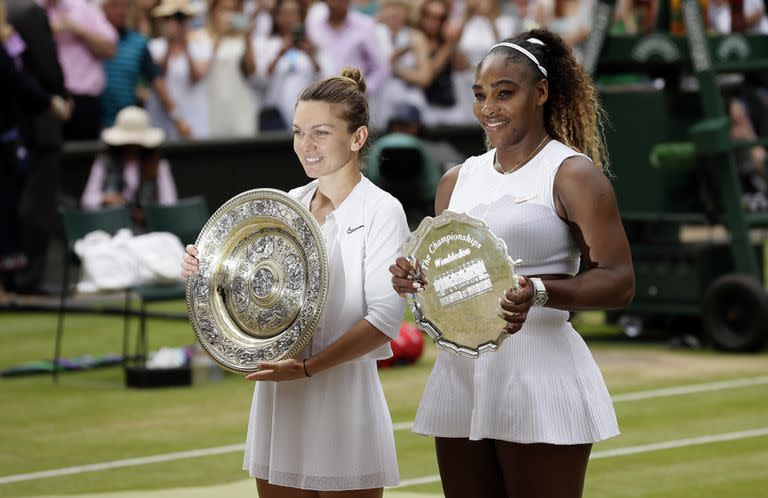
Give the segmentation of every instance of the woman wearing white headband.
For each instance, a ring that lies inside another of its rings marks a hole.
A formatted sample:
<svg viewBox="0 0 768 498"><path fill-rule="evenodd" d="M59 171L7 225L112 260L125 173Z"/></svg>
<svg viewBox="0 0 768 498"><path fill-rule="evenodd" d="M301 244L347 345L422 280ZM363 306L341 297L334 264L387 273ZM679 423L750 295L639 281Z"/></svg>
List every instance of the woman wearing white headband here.
<svg viewBox="0 0 768 498"><path fill-rule="evenodd" d="M499 296L506 331L511 335L496 352L473 360L440 353L430 378L413 427L415 432L436 437L437 456L445 497L516 497L581 498L592 443L619 435L614 409L601 374L584 341L568 321L570 310L591 310L624 307L634 294L634 274L628 245L611 184L605 173L606 161L601 131L601 111L593 84L564 41L547 30L534 30L493 46L476 68L474 113L484 130L491 150L445 173L436 195L435 211L465 212L486 221L495 234L504 239L511 255L524 261L518 266L520 290ZM394 289L399 293L413 292L412 266L402 257L390 269ZM587 270L577 275L582 260ZM428 286L428 274L420 283Z"/></svg>

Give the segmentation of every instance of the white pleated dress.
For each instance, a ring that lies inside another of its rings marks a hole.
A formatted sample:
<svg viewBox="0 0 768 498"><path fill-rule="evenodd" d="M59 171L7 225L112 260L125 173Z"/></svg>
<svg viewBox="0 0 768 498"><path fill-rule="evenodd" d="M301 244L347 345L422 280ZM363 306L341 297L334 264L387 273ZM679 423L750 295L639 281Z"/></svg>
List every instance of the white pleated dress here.
<svg viewBox="0 0 768 498"><path fill-rule="evenodd" d="M425 390L413 428L416 433L444 437L468 438L472 440L493 439L524 443L538 442L565 445L597 442L619 434L615 412L601 373L584 341L568 321L569 312L544 307L531 309L521 330L505 340L497 352L484 354L475 360L457 357L445 352L440 353ZM559 142L551 140L528 164L511 174L503 175L494 168L495 150L467 160L461 169L448 209L469 214L485 221L494 234L505 240L509 254L524 261L516 269L522 275L551 274L576 274L579 268L579 251L565 223L557 215L552 194L555 175L563 160L580 154Z"/></svg>
<svg viewBox="0 0 768 498"><path fill-rule="evenodd" d="M391 419L377 372L376 359L391 357L391 347L387 344L365 356L299 380L280 382L262 381L255 384L244 457L244 468L253 477L264 479L275 485L314 490L342 490L376 488L397 485L399 478ZM326 219L322 227L329 258L329 287L322 317L311 343L299 357L304 358L323 349L349 330L352 325L364 319L393 339L398 335L406 302L392 291L388 267L399 254L402 245L409 235L405 214L397 200L361 175L361 180L344 201ZM288 193L308 207L317 186L315 181Z"/></svg>

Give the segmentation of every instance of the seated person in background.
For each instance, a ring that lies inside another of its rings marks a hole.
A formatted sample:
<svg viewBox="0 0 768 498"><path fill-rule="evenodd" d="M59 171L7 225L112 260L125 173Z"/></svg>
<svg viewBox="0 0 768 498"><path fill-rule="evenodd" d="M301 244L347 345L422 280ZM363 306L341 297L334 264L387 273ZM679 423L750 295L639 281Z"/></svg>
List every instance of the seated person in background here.
<svg viewBox="0 0 768 498"><path fill-rule="evenodd" d="M365 174L369 179L400 200L407 214L409 222L415 225L425 216L433 215L432 207L440 179L445 170L461 162L461 155L446 142L433 142L424 138L420 110L408 101L395 104L389 119L385 134L377 139L370 151Z"/></svg>
<svg viewBox="0 0 768 498"><path fill-rule="evenodd" d="M106 152L98 155L92 167L81 201L82 207L86 209L96 209L107 206L128 205L133 208L132 213L135 222L139 224L143 221L142 205L155 202L166 205L177 202L177 193L169 162L161 157L158 147L164 141L165 133L160 129L150 127L149 117L146 111L131 105L118 113L115 126L102 130L101 137L108 148Z"/></svg>
<svg viewBox="0 0 768 498"><path fill-rule="evenodd" d="M414 105L403 102L395 104L387 125L386 133L400 133L413 136L420 139L430 158L439 166L441 175L449 170L450 168L463 162L462 155L453 145L446 141L433 141L425 138L424 133L424 125L422 119L420 110Z"/></svg>

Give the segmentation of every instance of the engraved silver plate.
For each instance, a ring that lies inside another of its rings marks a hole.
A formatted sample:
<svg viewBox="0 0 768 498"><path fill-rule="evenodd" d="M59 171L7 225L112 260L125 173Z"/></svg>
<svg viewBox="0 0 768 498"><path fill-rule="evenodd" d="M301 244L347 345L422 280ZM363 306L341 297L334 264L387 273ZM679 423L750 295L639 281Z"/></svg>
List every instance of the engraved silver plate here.
<svg viewBox="0 0 768 498"><path fill-rule="evenodd" d="M318 223L306 208L282 191L271 189L255 189L236 195L215 212L203 228L196 241L200 263L199 271L188 279L186 296L188 314L195 333L201 345L216 362L230 371L248 373L256 371L256 363L263 361L276 361L294 356L306 346L318 324L325 300L328 284L328 264L324 240Z"/></svg>
<svg viewBox="0 0 768 498"><path fill-rule="evenodd" d="M485 352L495 351L509 334L502 330L507 322L499 317L499 299L507 290L518 286L515 270L515 263L508 254L505 242L492 233L485 222L469 215L445 211L438 216L424 219L404 247L406 257L418 259L429 283L423 292L410 294L409 302L418 326L428 333L438 347L456 355L474 358Z"/></svg>

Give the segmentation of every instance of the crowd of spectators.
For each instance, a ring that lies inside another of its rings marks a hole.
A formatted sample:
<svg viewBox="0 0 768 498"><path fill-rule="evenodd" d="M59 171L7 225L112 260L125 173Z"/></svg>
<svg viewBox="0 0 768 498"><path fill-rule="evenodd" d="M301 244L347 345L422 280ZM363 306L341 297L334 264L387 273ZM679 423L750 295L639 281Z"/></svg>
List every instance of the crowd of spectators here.
<svg viewBox="0 0 768 498"><path fill-rule="evenodd" d="M368 82L374 127L384 128L394 104L405 101L418 108L427 126L472 123L470 86L475 64L494 42L534 27L545 26L561 35L580 54L588 37L597 0L39 0L49 16L72 113L63 128L65 140L98 139L100 130L113 125L117 111L134 104L148 110L153 125L162 128L170 139L190 139L250 137L262 131L289 130L294 100L302 88L320 78L336 74L344 64L360 66ZM650 0L618 0L615 27L624 32L637 32L657 2ZM744 0L742 30L768 33L768 20L762 0ZM731 30L730 3L726 0L713 0L707 4L707 22L714 32Z"/></svg>
<svg viewBox="0 0 768 498"><path fill-rule="evenodd" d="M590 32L591 18L598 0L39 0L50 22L72 114L63 124L64 140L98 139L100 131L112 125L119 110L135 104L148 110L153 125L162 128L170 139L190 139L250 137L262 131L289 130L294 101L299 91L314 80L338 73L344 64L362 67L369 87L374 127L385 128L393 104L404 101L418 108L426 125L472 123L470 90L473 67L492 43L533 27L545 26L561 35L580 53ZM620 0L616 19L624 31L638 31L637 18L651 1ZM761 0L745 0L746 29L768 32ZM712 28L721 31L730 21L727 1L713 0L709 7Z"/></svg>

